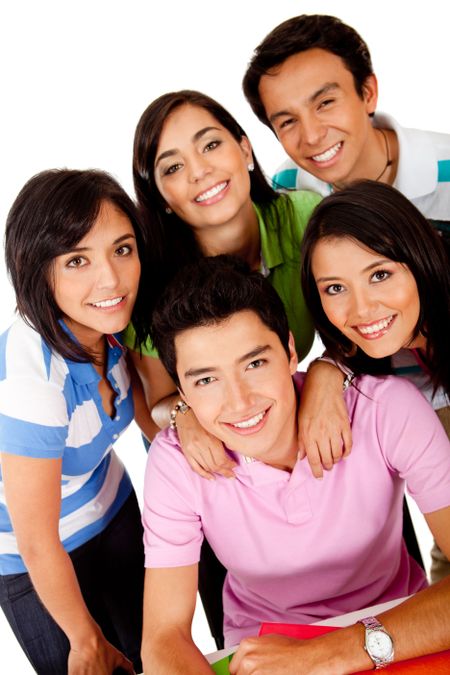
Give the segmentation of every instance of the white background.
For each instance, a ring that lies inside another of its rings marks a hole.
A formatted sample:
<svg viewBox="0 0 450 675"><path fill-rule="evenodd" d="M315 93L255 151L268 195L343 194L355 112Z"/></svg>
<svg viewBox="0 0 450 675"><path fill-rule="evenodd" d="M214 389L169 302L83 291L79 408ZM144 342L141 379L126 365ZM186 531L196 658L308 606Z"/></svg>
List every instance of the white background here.
<svg viewBox="0 0 450 675"><path fill-rule="evenodd" d="M241 93L241 80L253 49L273 27L290 16L303 13L326 13L336 15L357 29L369 45L380 86L379 109L390 112L405 126L448 132L450 95L447 78L449 17L441 0L399 2L352 0L245 0L216 3L199 0L127 0L79 0L75 3L64 0L11 0L0 4L0 220L2 232L10 204L26 180L40 170L56 167L83 168L97 167L108 170L132 193L131 159L134 130L141 113L154 98L167 91L184 88L198 89L221 101L245 128L264 169L270 174L284 157L271 132L257 121ZM26 675L32 672L9 630L0 611L1 672L13 675ZM138 494L141 490L141 478L145 456L135 427L121 439L119 450L132 475ZM14 302L2 259L0 265L1 333L13 318ZM215 648L199 614L193 630L201 647L207 651Z"/></svg>

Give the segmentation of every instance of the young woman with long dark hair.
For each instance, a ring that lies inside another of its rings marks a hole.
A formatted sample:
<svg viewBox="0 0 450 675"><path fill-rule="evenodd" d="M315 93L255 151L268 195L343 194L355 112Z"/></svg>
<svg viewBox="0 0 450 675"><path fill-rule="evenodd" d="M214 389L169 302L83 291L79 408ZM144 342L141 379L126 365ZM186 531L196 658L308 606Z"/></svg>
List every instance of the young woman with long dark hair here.
<svg viewBox="0 0 450 675"><path fill-rule="evenodd" d="M443 241L424 217L408 199L392 187L371 181L362 181L325 198L316 209L308 225L303 242L302 284L305 298L315 324L330 356L358 373L392 370L413 379L433 406L450 437L450 271L448 254ZM432 576L435 580L442 576L439 554L434 553ZM450 565L445 561L443 569L450 574Z"/></svg>
<svg viewBox="0 0 450 675"><path fill-rule="evenodd" d="M141 672L140 647L142 624L143 563L142 529L138 504L127 472L112 448L114 442L134 418L130 379L119 335L131 319L140 335L145 298L140 289L140 257L145 255L144 233L132 201L111 176L98 171L50 170L40 173L27 182L11 207L6 226L6 262L15 292L19 317L0 338L0 426L1 482L0 527L0 605L32 666L40 674L88 673L111 675L117 667L128 673Z"/></svg>

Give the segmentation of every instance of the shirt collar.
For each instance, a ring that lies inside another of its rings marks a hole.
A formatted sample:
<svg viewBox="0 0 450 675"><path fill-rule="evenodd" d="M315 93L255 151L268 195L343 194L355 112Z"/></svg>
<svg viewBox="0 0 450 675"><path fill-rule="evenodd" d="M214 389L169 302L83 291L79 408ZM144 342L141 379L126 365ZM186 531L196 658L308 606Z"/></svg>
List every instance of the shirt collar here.
<svg viewBox="0 0 450 675"><path fill-rule="evenodd" d="M402 128L394 118L384 113L380 112L375 114L373 122L375 128L379 127L393 130L397 136L399 149L399 157L396 177L393 185L410 200L435 192L438 180L438 163L434 147L427 132L420 130Z"/></svg>
<svg viewBox="0 0 450 675"><path fill-rule="evenodd" d="M97 383L101 378L90 361L82 363L74 361L70 359L65 359L70 375L77 384L88 384ZM108 349L107 353L108 375L121 356L125 349L120 342L119 338L119 334L115 335L106 335ZM79 343L76 337L61 318L60 324L65 331L74 341Z"/></svg>

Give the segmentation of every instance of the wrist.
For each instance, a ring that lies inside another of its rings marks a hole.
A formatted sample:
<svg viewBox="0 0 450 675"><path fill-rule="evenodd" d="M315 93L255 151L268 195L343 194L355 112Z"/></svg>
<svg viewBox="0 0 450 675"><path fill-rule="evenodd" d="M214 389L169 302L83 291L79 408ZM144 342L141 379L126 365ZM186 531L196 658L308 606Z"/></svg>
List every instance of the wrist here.
<svg viewBox="0 0 450 675"><path fill-rule="evenodd" d="M177 418L179 414L183 415L183 416L187 414L191 409L183 400L179 399L176 402L170 412L170 418L169 425L172 430L177 429Z"/></svg>
<svg viewBox="0 0 450 675"><path fill-rule="evenodd" d="M81 625L67 632L67 637L69 641L71 650L79 652L88 650L93 651L97 650L103 638L102 631L96 622L91 619Z"/></svg>

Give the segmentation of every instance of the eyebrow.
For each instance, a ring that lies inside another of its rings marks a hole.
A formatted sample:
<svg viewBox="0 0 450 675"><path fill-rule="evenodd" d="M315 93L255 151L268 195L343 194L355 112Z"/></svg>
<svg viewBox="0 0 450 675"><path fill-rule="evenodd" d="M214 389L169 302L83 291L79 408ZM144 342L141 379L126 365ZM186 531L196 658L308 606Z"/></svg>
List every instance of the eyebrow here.
<svg viewBox="0 0 450 675"><path fill-rule="evenodd" d="M217 131L221 130L217 127L212 126L208 126L201 129L194 134L192 138L192 142L196 142L202 138L205 134L212 130ZM161 160L175 155L180 151L176 148L165 151L159 155L155 162L155 169Z"/></svg>
<svg viewBox="0 0 450 675"><path fill-rule="evenodd" d="M250 351L243 355L237 359L236 363L240 364L250 359L253 359L258 356L272 349L271 345L262 345L256 347ZM220 368L217 366L210 366L196 369L188 369L184 374L185 378L190 378L202 376L205 376L212 373L217 371Z"/></svg>
<svg viewBox="0 0 450 675"><path fill-rule="evenodd" d="M123 235L118 238L112 242L112 246L122 243L123 241L136 238L134 234L135 233L130 233ZM75 247L63 255L69 255L75 252L83 252L91 250L91 248L89 247Z"/></svg>
<svg viewBox="0 0 450 675"><path fill-rule="evenodd" d="M333 91L340 88L339 84L335 82L326 83L322 86L307 99L307 103L314 103L317 99L323 95ZM291 115L292 113L288 111L283 110L275 113L269 117L269 121L273 122L280 117L287 116Z"/></svg>
<svg viewBox="0 0 450 675"><path fill-rule="evenodd" d="M363 269L362 273L368 272L377 267L383 264L396 262L389 259L380 259L375 261ZM316 280L316 284L320 282L340 281L343 277L334 276L329 277L321 277Z"/></svg>

